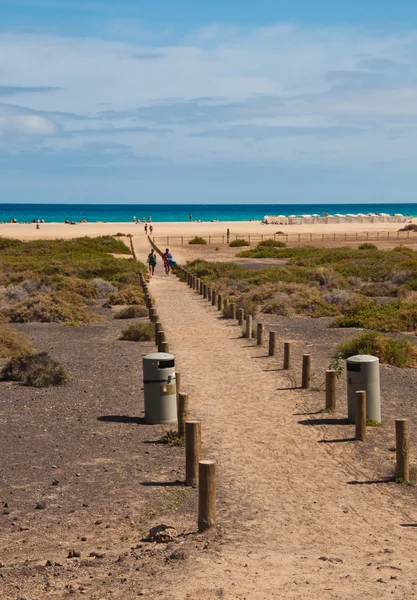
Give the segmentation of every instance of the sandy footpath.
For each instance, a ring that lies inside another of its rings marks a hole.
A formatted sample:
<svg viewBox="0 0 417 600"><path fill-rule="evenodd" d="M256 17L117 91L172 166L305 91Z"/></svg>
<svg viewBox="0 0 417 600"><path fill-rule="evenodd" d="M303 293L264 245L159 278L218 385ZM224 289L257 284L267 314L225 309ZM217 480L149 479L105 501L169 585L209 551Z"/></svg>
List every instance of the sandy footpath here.
<svg viewBox="0 0 417 600"><path fill-rule="evenodd" d="M389 489L382 484L351 486L350 481L372 482L372 474L355 464L348 444L319 444L316 428L303 426L297 421L307 418L310 393L287 389L287 381L264 351L240 336L240 328L220 318L216 310L174 277L167 278L160 275L151 280L150 287L169 342L182 375L183 389L189 393L191 414L203 422L204 457L218 460L219 486L218 521L223 543L218 560L203 556L176 575L175 581L166 581L171 587L169 598L263 600L271 598L316 599L411 598L417 594L417 575L414 562L417 558L416 509L411 499L401 493L401 487Z"/></svg>

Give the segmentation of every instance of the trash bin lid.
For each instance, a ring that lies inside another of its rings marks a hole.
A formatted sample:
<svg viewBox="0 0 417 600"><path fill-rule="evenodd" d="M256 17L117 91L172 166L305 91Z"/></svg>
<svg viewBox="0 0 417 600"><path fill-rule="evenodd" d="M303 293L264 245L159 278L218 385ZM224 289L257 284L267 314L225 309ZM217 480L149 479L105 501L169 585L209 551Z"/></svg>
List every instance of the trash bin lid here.
<svg viewBox="0 0 417 600"><path fill-rule="evenodd" d="M358 363L378 362L380 358L371 355L367 355L363 354L365 355L357 355L347 358L347 362Z"/></svg>
<svg viewBox="0 0 417 600"><path fill-rule="evenodd" d="M153 360L151 361L157 360L162 361L166 360L169 361L175 359L174 355L168 353L158 352L154 352L156 353L151 353L143 357L144 360Z"/></svg>
<svg viewBox="0 0 417 600"><path fill-rule="evenodd" d="M144 370L148 371L149 367L154 370L155 366L158 370L170 369L175 368L175 359L174 355L168 353L156 352L147 355L143 357L143 364Z"/></svg>

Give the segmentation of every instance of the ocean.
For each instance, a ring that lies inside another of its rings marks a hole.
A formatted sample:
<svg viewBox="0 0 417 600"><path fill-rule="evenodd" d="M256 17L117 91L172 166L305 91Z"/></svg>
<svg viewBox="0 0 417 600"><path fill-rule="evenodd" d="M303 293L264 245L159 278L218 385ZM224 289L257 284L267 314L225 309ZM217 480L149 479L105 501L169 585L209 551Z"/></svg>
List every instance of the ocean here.
<svg viewBox="0 0 417 600"><path fill-rule="evenodd" d="M321 216L323 212L331 214L362 213L384 213L393 214L400 213L404 215L417 217L417 204L405 203L378 204L374 203L366 204L262 204L194 205L165 204L161 205L151 204L47 204L5 204L0 204L0 222L8 222L12 219L22 222L31 222L35 219L43 219L47 222L63 222L66 218L73 222L84 218L89 222L131 222L134 216L139 219L151 217L153 222L188 222L190 213L194 220L201 220L207 222L214 220L223 221L239 221L262 220L265 215L286 215L318 214Z"/></svg>

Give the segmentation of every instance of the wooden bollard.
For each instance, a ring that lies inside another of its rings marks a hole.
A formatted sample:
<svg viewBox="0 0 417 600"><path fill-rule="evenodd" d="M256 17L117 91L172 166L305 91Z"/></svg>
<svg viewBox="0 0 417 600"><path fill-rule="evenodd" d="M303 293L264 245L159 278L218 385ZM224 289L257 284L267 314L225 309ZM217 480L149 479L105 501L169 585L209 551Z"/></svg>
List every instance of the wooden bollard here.
<svg viewBox="0 0 417 600"><path fill-rule="evenodd" d="M284 342L284 359L283 366L284 370L287 370L291 368L292 358L292 343L290 342Z"/></svg>
<svg viewBox="0 0 417 600"><path fill-rule="evenodd" d="M336 410L336 393L337 375L335 370L326 370L325 381L325 406L326 410L333 412Z"/></svg>
<svg viewBox="0 0 417 600"><path fill-rule="evenodd" d="M185 421L187 417L188 411L188 394L182 393L180 392L178 395L177 421L178 423L178 437L183 438L185 435Z"/></svg>
<svg viewBox="0 0 417 600"><path fill-rule="evenodd" d="M187 420L185 423L185 437L186 443L185 447L186 455L186 473L185 480L186 486L196 487L198 483L199 467L199 463L201 459L202 450L201 435L201 422L197 420Z"/></svg>
<svg viewBox="0 0 417 600"><path fill-rule="evenodd" d="M237 312L237 308L236 303L231 303L229 309L229 315L231 319L236 320Z"/></svg>
<svg viewBox="0 0 417 600"><path fill-rule="evenodd" d="M162 331L162 325L160 321L159 320L155 322L155 343L157 346L158 342L158 336L160 331Z"/></svg>
<svg viewBox="0 0 417 600"><path fill-rule="evenodd" d="M212 288L209 286L208 285L207 292L207 299L210 303L212 299Z"/></svg>
<svg viewBox="0 0 417 600"><path fill-rule="evenodd" d="M149 311L149 317L152 322L156 314L156 308L150 308Z"/></svg>
<svg viewBox="0 0 417 600"><path fill-rule="evenodd" d="M165 341L161 343L161 348L160 352L165 353L169 353L169 346L168 342Z"/></svg>
<svg viewBox="0 0 417 600"><path fill-rule="evenodd" d="M200 532L205 531L216 525L216 462L209 460L199 461L199 495L198 518L198 528Z"/></svg>
<svg viewBox="0 0 417 600"><path fill-rule="evenodd" d="M207 284L203 284L203 298L206 299L207 299L207 286L208 288Z"/></svg>
<svg viewBox="0 0 417 600"><path fill-rule="evenodd" d="M249 339L253 338L252 337L252 315L247 315L246 318L246 332L245 337Z"/></svg>
<svg viewBox="0 0 417 600"><path fill-rule="evenodd" d="M177 412L177 416L178 414L179 398L179 394L181 390L181 374L180 372L176 372L175 374L176 380L176 394Z"/></svg>
<svg viewBox="0 0 417 600"><path fill-rule="evenodd" d="M212 290L212 305L215 306L216 306L217 302L217 292L214 290Z"/></svg>
<svg viewBox="0 0 417 600"><path fill-rule="evenodd" d="M264 331L265 331L263 323L258 323L257 326L257 345L259 346L263 346L264 342Z"/></svg>
<svg viewBox="0 0 417 600"><path fill-rule="evenodd" d="M200 279L199 291L200 295L203 295L203 287L204 285L202 281Z"/></svg>
<svg viewBox="0 0 417 600"><path fill-rule="evenodd" d="M223 309L225 312L226 315L229 307L229 302L228 298L224 298L223 301Z"/></svg>
<svg viewBox="0 0 417 600"><path fill-rule="evenodd" d="M396 467L395 474L397 478L401 478L403 483L409 483L410 479L409 452L409 426L407 418L395 419L396 445Z"/></svg>
<svg viewBox="0 0 417 600"><path fill-rule="evenodd" d="M237 312L238 312L238 324L241 326L243 326L244 318L244 309L240 308L239 308Z"/></svg>
<svg viewBox="0 0 417 600"><path fill-rule="evenodd" d="M309 389L311 384L311 354L305 354L304 356L303 354L302 365L302 388L305 389Z"/></svg>
<svg viewBox="0 0 417 600"><path fill-rule="evenodd" d="M364 441L366 438L366 391L356 391L356 403L355 426L355 439L357 440Z"/></svg>
<svg viewBox="0 0 417 600"><path fill-rule="evenodd" d="M220 312L222 310L223 306L223 298L222 294L218 294L217 299L217 308Z"/></svg>
<svg viewBox="0 0 417 600"><path fill-rule="evenodd" d="M160 330L158 334L158 352L162 352L162 344L166 342L166 338L165 333L163 330Z"/></svg>
<svg viewBox="0 0 417 600"><path fill-rule="evenodd" d="M268 355L270 356L274 356L276 355L277 341L277 332L270 331L269 334L269 348Z"/></svg>

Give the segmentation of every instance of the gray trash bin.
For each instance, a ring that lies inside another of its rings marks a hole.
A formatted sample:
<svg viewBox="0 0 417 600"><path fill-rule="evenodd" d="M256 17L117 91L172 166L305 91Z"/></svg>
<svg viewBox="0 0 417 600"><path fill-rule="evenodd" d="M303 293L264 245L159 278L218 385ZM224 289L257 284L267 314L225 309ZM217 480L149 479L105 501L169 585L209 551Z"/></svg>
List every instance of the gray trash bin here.
<svg viewBox="0 0 417 600"><path fill-rule="evenodd" d="M156 424L175 423L177 419L176 390L175 363L175 357L171 354L155 352L147 355L143 359L143 369L145 414L145 421L150 424Z"/></svg>
<svg viewBox="0 0 417 600"><path fill-rule="evenodd" d="M377 357L369 355L355 355L346 360L347 387L348 403L348 421L354 424L356 413L356 391L366 391L366 418L375 421L381 422L380 391L379 360Z"/></svg>

